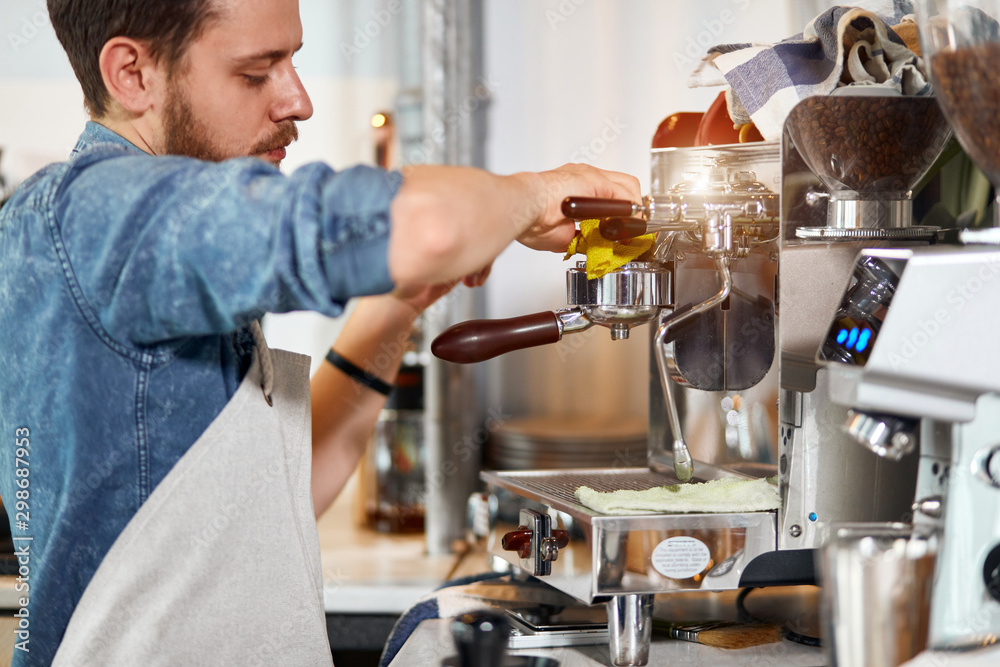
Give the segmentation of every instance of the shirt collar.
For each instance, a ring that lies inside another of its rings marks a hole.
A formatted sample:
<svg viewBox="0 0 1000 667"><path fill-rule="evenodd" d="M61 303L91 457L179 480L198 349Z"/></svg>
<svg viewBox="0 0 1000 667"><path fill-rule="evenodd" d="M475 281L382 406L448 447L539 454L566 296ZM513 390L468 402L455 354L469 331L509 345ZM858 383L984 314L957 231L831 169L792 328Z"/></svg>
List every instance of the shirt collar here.
<svg viewBox="0 0 1000 667"><path fill-rule="evenodd" d="M142 150L117 133L94 121L88 121L83 132L80 136L76 145L71 154L71 156L75 155L94 146L102 144L112 144L121 146L136 152L142 153Z"/></svg>

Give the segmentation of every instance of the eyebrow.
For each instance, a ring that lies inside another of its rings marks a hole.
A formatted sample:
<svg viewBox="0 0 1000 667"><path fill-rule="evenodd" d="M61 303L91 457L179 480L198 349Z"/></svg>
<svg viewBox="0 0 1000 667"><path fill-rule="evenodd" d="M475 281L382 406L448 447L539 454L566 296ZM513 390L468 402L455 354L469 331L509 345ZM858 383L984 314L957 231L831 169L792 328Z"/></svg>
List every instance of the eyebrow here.
<svg viewBox="0 0 1000 667"><path fill-rule="evenodd" d="M260 62L265 61L272 63L276 62L297 52L302 49L303 45L301 42L290 54L288 50L276 50L266 51L236 58L233 59L233 63L238 66L243 66Z"/></svg>

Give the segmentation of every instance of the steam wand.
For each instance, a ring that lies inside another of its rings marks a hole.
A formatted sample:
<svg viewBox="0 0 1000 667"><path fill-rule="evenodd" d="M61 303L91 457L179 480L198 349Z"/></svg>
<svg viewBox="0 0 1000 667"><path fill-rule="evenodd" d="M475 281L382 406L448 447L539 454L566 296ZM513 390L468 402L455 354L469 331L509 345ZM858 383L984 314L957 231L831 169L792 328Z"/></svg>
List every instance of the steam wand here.
<svg viewBox="0 0 1000 667"><path fill-rule="evenodd" d="M678 325L718 305L729 296L732 286L732 278L727 257L716 258L716 265L722 277L722 286L719 292L703 302L687 309L674 311L661 324L657 332L655 340L657 364L671 428L674 438L672 445L675 475L682 482L691 481L693 474L693 464L691 455L684 440L672 385L668 372L666 358L666 345L670 331Z"/></svg>

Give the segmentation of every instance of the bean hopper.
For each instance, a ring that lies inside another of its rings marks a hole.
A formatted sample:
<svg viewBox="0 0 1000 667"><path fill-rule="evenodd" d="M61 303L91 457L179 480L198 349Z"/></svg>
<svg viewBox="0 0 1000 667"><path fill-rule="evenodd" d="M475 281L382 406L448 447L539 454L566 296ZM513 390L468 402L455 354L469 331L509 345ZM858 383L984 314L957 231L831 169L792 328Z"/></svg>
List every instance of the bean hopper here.
<svg viewBox="0 0 1000 667"><path fill-rule="evenodd" d="M437 356L466 364L528 346L547 344L597 323L618 339L634 338L633 328L648 322L651 354L648 458L646 467L584 470L483 472L489 490L515 495L521 502L520 515L496 520L490 540L491 552L517 570L534 576L588 604L606 602L613 665L644 665L648 660L653 595L815 582L812 551L821 544L823 525L835 521L897 521L910 510L916 481L917 459L888 462L857 446L840 428L848 411L826 398L827 371L815 359L859 250L872 245L925 244L931 232L911 226L906 205L878 206L884 200L907 202L910 190L932 164L948 138L948 129L933 99L865 97L864 109L891 115L889 142L902 154L905 171L877 182L827 179L830 159L846 170L853 156L872 150L867 119L826 147L825 161L815 163L821 146L798 149L803 137L792 124L809 123L793 111L782 141L652 150L651 192L641 203L582 199L568 199L563 213L576 219L599 218L604 237L618 240L654 231L657 241L650 261L627 265L597 280L586 280L583 264L568 270L568 309L507 320L463 322L442 333L431 348ZM760 477L777 473L782 507L775 512L603 515L578 504L573 492L583 484L599 491L646 488L730 477ZM808 117L841 113L839 98L810 98Z"/></svg>

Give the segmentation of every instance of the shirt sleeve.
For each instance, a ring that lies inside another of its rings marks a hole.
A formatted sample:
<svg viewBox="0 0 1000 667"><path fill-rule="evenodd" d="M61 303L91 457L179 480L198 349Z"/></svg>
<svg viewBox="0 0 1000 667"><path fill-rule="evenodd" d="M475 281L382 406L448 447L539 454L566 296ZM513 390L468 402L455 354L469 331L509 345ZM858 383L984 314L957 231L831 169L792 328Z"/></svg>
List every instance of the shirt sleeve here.
<svg viewBox="0 0 1000 667"><path fill-rule="evenodd" d="M55 196L52 213L57 242L64 243L72 275L103 326L116 339L142 345L182 337L228 333L266 312L312 311L338 316L349 298L390 291L393 286L387 265L390 202L403 182L400 173L361 166L338 172L321 163L307 165L286 176L267 163L252 157L212 163L180 157L157 157L129 154L105 147L85 152L76 161Z"/></svg>

